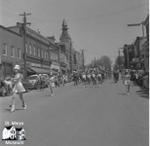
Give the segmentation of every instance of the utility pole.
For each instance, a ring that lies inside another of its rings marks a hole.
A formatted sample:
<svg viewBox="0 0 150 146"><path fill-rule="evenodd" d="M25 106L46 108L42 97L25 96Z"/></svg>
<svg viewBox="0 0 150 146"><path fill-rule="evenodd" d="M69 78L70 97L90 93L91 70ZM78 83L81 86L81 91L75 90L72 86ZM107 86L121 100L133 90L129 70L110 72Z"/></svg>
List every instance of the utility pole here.
<svg viewBox="0 0 150 146"><path fill-rule="evenodd" d="M62 74L61 65L60 54L61 56L61 48L58 44L58 61L60 72L60 74Z"/></svg>
<svg viewBox="0 0 150 146"><path fill-rule="evenodd" d="M72 72L72 42L70 40L70 75Z"/></svg>
<svg viewBox="0 0 150 146"><path fill-rule="evenodd" d="M118 50L118 59L119 63L118 61L119 68L119 72L120 70L120 47Z"/></svg>
<svg viewBox="0 0 150 146"><path fill-rule="evenodd" d="M127 68L129 68L129 45L126 46L127 56Z"/></svg>
<svg viewBox="0 0 150 146"><path fill-rule="evenodd" d="M124 47L124 55L125 59L124 57L125 61L125 67L128 68L129 66L129 52L128 48L129 50L129 45L125 44Z"/></svg>
<svg viewBox="0 0 150 146"><path fill-rule="evenodd" d="M122 64L121 65L122 61L121 54L121 49L122 49L124 48L119 48L118 51L119 63L118 61L119 69L120 71L121 69L121 67L120 67Z"/></svg>
<svg viewBox="0 0 150 146"><path fill-rule="evenodd" d="M23 52L24 66L24 78L28 77L27 76L27 72L26 61L26 27L27 25L31 25L31 23L27 22L27 18L26 17L32 14L30 13L23 12L25 13L21 14L18 15L23 17L22 29L23 31Z"/></svg>
<svg viewBox="0 0 150 146"><path fill-rule="evenodd" d="M82 62L84 72L85 70L85 66L84 63L85 65L84 53L84 49L82 49Z"/></svg>

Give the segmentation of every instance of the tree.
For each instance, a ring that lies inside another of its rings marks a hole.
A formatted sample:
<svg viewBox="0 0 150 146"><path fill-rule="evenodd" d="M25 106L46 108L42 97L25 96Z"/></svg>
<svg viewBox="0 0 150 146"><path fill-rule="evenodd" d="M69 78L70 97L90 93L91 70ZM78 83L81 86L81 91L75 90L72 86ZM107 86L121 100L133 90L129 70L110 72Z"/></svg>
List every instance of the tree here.
<svg viewBox="0 0 150 146"><path fill-rule="evenodd" d="M124 57L122 56L118 56L115 61L115 64L118 65L123 65L124 63Z"/></svg>
<svg viewBox="0 0 150 146"><path fill-rule="evenodd" d="M98 60L98 64L103 66L109 70L111 70L111 66L112 62L110 58L107 56L103 56Z"/></svg>
<svg viewBox="0 0 150 146"><path fill-rule="evenodd" d="M122 56L118 56L115 61L115 68L120 68L121 69L124 65L124 57Z"/></svg>
<svg viewBox="0 0 150 146"><path fill-rule="evenodd" d="M91 67L98 67L103 66L105 69L110 70L111 70L111 65L112 63L109 57L107 56L103 56L99 59L96 59L92 60L90 64L88 65L89 69Z"/></svg>

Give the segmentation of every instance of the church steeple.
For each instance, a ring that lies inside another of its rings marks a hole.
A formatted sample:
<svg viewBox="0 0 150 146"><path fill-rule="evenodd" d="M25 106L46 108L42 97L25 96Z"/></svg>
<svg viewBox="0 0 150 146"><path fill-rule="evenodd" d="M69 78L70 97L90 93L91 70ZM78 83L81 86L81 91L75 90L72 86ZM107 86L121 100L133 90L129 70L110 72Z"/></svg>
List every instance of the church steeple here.
<svg viewBox="0 0 150 146"><path fill-rule="evenodd" d="M62 32L63 30L67 31L68 29L68 27L65 19L63 19L62 28Z"/></svg>
<svg viewBox="0 0 150 146"><path fill-rule="evenodd" d="M65 19L63 19L62 26L62 33L60 37L60 41L65 42L69 40L71 40L71 38L68 32L68 26Z"/></svg>

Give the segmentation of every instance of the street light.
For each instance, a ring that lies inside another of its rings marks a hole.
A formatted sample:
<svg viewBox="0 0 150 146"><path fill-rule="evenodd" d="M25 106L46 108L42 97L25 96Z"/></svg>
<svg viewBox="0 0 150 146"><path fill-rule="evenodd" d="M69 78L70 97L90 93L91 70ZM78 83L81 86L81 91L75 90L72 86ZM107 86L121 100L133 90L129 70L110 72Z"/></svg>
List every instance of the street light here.
<svg viewBox="0 0 150 146"><path fill-rule="evenodd" d="M143 21L140 23L128 24L127 25L128 27L141 26L142 24L142 30L143 38L145 36L144 29L144 22Z"/></svg>

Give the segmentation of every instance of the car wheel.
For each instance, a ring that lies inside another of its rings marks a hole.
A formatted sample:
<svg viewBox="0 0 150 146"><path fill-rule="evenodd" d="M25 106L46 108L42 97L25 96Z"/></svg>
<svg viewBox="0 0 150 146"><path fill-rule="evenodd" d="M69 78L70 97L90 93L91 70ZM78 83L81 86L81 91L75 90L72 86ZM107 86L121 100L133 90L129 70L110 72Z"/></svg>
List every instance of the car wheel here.
<svg viewBox="0 0 150 146"><path fill-rule="evenodd" d="M41 86L40 85L36 85L36 88L37 90L41 88Z"/></svg>

